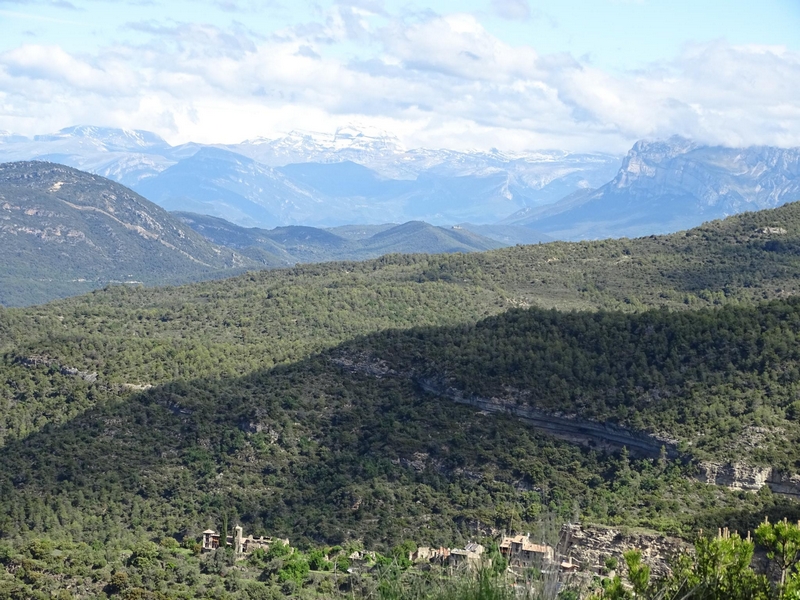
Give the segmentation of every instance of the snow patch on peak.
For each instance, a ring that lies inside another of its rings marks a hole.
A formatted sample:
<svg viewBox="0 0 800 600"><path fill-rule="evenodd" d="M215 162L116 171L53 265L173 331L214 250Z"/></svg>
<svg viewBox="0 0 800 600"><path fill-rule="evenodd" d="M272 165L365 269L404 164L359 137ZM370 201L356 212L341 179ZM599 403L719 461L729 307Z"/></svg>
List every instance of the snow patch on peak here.
<svg viewBox="0 0 800 600"><path fill-rule="evenodd" d="M84 140L106 148L110 150L139 150L149 148L168 148L167 142L157 134L147 131L79 125L65 128L54 134L40 135L34 136L34 141L41 142L50 142L74 140Z"/></svg>
<svg viewBox="0 0 800 600"><path fill-rule="evenodd" d="M368 149L373 150L378 149L392 151L398 153L403 153L405 149L397 137L385 131L372 127L358 126L351 124L337 129L334 135L334 145L337 150L348 148L349 149Z"/></svg>
<svg viewBox="0 0 800 600"><path fill-rule="evenodd" d="M697 144L691 140L677 135L671 137L666 140L641 140L635 143L631 150L629 151L628 156L641 155L645 156L650 160L658 161L671 158L688 152L697 148Z"/></svg>

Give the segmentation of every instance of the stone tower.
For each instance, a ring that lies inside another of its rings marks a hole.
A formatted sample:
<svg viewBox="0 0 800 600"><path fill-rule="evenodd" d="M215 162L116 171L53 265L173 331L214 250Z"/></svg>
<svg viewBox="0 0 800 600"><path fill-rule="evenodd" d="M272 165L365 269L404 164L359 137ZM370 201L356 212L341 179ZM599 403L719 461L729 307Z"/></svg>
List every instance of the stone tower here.
<svg viewBox="0 0 800 600"><path fill-rule="evenodd" d="M243 554L243 528L238 524L234 529L234 545L235 555L239 555Z"/></svg>

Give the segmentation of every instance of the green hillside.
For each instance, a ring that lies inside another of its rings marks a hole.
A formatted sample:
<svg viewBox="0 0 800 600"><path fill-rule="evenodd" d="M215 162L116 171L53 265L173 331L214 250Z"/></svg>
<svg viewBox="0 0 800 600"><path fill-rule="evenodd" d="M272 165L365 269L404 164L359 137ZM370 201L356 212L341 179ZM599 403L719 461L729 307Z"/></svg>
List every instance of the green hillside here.
<svg viewBox="0 0 800 600"><path fill-rule="evenodd" d="M752 468L773 467L787 476L798 473L798 369L800 206L795 204L771 211L743 215L670 236L573 244L561 243L511 248L470 255L393 255L362 263L333 263L245 274L232 279L165 288L114 287L28 309L0 309L0 526L0 537L21 542L37 534L72 542L128 544L165 535L191 538L225 518L242 522L250 532L286 535L301 545L356 540L382 550L408 538L432 545L465 541L478 530L533 529L542 514L688 533L699 527L752 526L766 515L795 517L796 502L765 490L754 495L699 481L704 461L722 465L734 460ZM483 397L516 402L572 422L611 423L613 432L655 440L664 455L619 451L620 443L579 445L553 437L513 417L452 401Z"/></svg>
<svg viewBox="0 0 800 600"><path fill-rule="evenodd" d="M794 299L759 306L684 313L649 311L638 315L515 311L468 326L426 328L367 336L310 358L239 377L224 376L174 381L120 400L118 385L62 373L55 365L25 366L18 358L12 368L29 376L15 379L20 403L38 382L70 391L63 404L80 403L95 394L108 396L105 402L59 426L46 426L37 434L7 442L1 459L7 533L65 518L77 525L83 520L71 512L120 504L117 527L133 527L122 506L139 503L144 514L159 514L158 522L146 518L140 525L166 532L201 526L209 515L233 503L238 517L265 529L339 544L341 536L393 541L419 526L420 513L434 519L429 527L440 536L456 535L459 523L477 519L500 528L507 519L532 519L548 505L567 517L578 502L582 513L598 518L679 530L705 517L700 498L733 507L743 499L689 480L693 458L728 460L733 457L796 470L798 356L794 340L800 326L800 303ZM524 388L529 403L546 410L571 410L584 418L611 419L635 429L655 429L682 441L684 457L670 466L651 459L634 463L630 485L650 476L653 495L622 491L618 471L630 465L535 433L512 418L483 415L423 389L419 378L446 376L449 384L484 395ZM410 510L422 484L430 487L433 516ZM757 425L765 441L748 451L734 443ZM480 495L481 501L453 498L454 481ZM82 524L95 536L113 524ZM498 513L499 497L509 506ZM77 509L71 498L82 497Z"/></svg>

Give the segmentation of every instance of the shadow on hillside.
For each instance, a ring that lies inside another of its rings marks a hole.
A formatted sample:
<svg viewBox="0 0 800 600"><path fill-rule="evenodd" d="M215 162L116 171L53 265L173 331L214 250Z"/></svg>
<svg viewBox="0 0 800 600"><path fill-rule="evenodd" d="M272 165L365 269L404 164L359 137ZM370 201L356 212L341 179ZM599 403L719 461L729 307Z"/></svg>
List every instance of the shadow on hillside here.
<svg viewBox="0 0 800 600"><path fill-rule="evenodd" d="M642 497L660 498L659 484L647 491L631 485L626 461L540 435L510 417L489 415L424 393L408 374L450 371L464 382L499 381L532 367L555 374L554 368L597 357L633 370L636 361L623 362L630 349L617 336L624 334L642 340L639 330L672 334L671 323L682 323L681 333L704 339L708 330L720 331L716 322L657 311L643 315L563 313L515 310L472 326L419 328L411 331L390 331L362 337L296 363L235 378L209 378L165 384L111 405L94 408L61 427L48 427L26 439L8 444L0 458L0 537L27 531L68 531L79 538L94 539L145 531L193 534L226 518L241 520L248 528L332 543L362 537L367 543L402 539L422 529L431 543L446 543L469 535L474 528L501 529L548 509L570 519L575 502L593 497L617 504L616 516L666 527L742 523L744 528L764 517L797 517L796 504L757 497L703 496L686 487L682 515L653 512ZM589 363L577 383L596 387L605 375ZM745 308L729 311L752 320L770 309ZM550 377L546 389L555 394L566 380ZM716 369L701 346L695 359ZM521 359L503 347L523 348ZM774 306L797 309L797 301ZM721 374L730 361L719 357ZM551 363L537 363L540 356L550 356ZM723 502L709 512L708 502ZM693 374L681 363L679 373Z"/></svg>
<svg viewBox="0 0 800 600"><path fill-rule="evenodd" d="M784 243L789 250L766 250L768 241L759 240L748 244L726 244L705 249L707 253L697 260L692 269L687 269L682 265L663 273L663 277L674 286L676 291L695 292L707 291L714 292L736 292L751 296L756 300L775 296L776 288L787 290L796 289L800 266L798 252L800 244L792 240ZM686 260L693 260L690 255Z"/></svg>

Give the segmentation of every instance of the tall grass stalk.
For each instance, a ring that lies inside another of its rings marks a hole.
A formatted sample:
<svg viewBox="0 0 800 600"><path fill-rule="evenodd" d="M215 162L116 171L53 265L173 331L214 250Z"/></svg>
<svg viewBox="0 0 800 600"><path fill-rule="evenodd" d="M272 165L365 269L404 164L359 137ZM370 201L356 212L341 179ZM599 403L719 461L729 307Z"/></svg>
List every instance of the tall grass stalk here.
<svg viewBox="0 0 800 600"><path fill-rule="evenodd" d="M384 579L378 587L378 599L383 600L540 600L540 595L532 590L514 586L512 582L505 577L496 575L486 568L482 568L476 571L432 579L428 578L415 578L410 581L404 578Z"/></svg>

